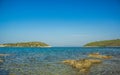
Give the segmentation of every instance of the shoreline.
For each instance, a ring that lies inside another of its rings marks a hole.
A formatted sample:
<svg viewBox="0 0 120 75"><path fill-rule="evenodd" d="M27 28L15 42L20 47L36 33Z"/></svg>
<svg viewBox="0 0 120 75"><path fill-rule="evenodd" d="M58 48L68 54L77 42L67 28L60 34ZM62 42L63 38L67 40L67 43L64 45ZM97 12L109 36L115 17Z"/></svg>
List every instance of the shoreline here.
<svg viewBox="0 0 120 75"><path fill-rule="evenodd" d="M21 48L25 48L21 46L0 46L0 48L3 47L14 47ZM51 48L53 46L38 46L40 47L36 47L39 48ZM30 48L34 48L32 45Z"/></svg>
<svg viewBox="0 0 120 75"><path fill-rule="evenodd" d="M108 48L116 47L117 48L118 47L119 49L120 46L108 46L104 47L96 46L82 46L78 47L75 48L105 48L110 47ZM56 47L50 46L40 46L38 47L25 47L27 48L52 48L56 48ZM6 48L4 47L8 48L6 47L17 48L26 48L24 47L20 46L0 46L0 48L4 48L2 47ZM58 47L59 48L68 48L68 47ZM71 48L70 46L69 49L70 48ZM74 48L74 47L73 46L73 48Z"/></svg>
<svg viewBox="0 0 120 75"><path fill-rule="evenodd" d="M120 47L120 46L83 46L86 47Z"/></svg>

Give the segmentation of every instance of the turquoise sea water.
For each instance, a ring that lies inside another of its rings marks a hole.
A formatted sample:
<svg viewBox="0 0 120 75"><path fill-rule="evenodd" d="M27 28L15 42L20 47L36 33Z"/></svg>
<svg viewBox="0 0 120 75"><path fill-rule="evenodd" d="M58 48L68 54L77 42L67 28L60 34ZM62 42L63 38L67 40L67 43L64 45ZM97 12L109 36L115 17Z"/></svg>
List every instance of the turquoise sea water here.
<svg viewBox="0 0 120 75"><path fill-rule="evenodd" d="M1 60L4 60L4 62L0 64L0 75L80 75L78 70L75 69L68 65L62 63L62 61L69 59L81 59L88 58L87 55L91 53L95 53L98 52L105 55L109 55L113 56L113 58L109 60L102 60L104 61L103 63L92 67L89 74L87 75L120 75L120 47L106 47L102 48L98 47L93 47L88 48L82 47L61 47L43 48L17 48L5 47L7 48L1 47L0 50L0 54L11 54L8 56L4 56L0 57Z"/></svg>

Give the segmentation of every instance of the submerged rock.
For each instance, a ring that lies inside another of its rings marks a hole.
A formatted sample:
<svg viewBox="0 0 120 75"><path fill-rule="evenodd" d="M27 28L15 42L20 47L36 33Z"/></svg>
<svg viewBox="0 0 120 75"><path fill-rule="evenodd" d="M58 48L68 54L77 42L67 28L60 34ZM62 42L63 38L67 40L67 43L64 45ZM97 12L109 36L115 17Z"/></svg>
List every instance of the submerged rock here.
<svg viewBox="0 0 120 75"><path fill-rule="evenodd" d="M9 54L0 54L0 56L9 56Z"/></svg>
<svg viewBox="0 0 120 75"><path fill-rule="evenodd" d="M2 60L5 60L1 57L8 56L10 55L8 54L0 54L0 63L1 63L5 62ZM1 60L1 58L2 58L2 59Z"/></svg>
<svg viewBox="0 0 120 75"><path fill-rule="evenodd" d="M82 75L87 75L85 73L89 74L88 73L90 72L91 67L97 64L99 64L103 62L103 60L100 60L103 59L111 59L112 57L113 56L101 55L99 53L95 53L93 54L89 54L88 57L93 57L91 59L89 58L88 60L88 58L80 60L64 60L63 63L67 64L73 67L74 68L78 69L81 74L82 72ZM102 58L100 59L93 59L94 58Z"/></svg>
<svg viewBox="0 0 120 75"><path fill-rule="evenodd" d="M105 55L101 55L98 53L92 53L94 54L89 54L88 57L98 58L107 59L111 59L113 57L111 56Z"/></svg>
<svg viewBox="0 0 120 75"><path fill-rule="evenodd" d="M101 60L93 59L83 59L81 60L66 60L62 62L69 65L70 65L75 68L79 70L81 72L89 72L90 68L95 64L99 64L103 62Z"/></svg>
<svg viewBox="0 0 120 75"><path fill-rule="evenodd" d="M3 60L0 59L0 63L3 63Z"/></svg>

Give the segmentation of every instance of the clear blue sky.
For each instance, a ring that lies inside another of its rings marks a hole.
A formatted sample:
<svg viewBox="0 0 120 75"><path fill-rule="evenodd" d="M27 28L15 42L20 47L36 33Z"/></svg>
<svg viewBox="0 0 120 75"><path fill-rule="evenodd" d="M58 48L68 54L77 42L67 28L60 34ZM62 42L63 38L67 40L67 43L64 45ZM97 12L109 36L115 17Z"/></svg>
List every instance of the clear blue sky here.
<svg viewBox="0 0 120 75"><path fill-rule="evenodd" d="M120 1L118 0L0 0L0 43L18 42L31 41L40 41L45 42L53 46L81 46L86 43L88 42L95 41L111 39L116 39L120 38Z"/></svg>

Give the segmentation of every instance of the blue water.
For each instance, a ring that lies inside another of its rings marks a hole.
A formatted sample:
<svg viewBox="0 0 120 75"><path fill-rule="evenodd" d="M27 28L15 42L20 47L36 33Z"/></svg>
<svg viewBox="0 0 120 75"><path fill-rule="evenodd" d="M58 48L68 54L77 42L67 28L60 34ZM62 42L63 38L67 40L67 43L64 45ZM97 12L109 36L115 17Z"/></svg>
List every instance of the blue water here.
<svg viewBox="0 0 120 75"><path fill-rule="evenodd" d="M0 50L0 54L11 54L8 56L4 56L0 57L1 60L4 60L4 62L0 64L0 75L80 75L79 71L75 69L68 65L62 63L62 61L69 59L81 59L88 58L87 55L91 53L94 53L99 52L100 54L109 55L113 56L113 58L109 60L103 60L105 61L101 64L91 68L89 75L120 75L120 47L102 47L104 48L98 47L93 47L88 48L82 47L61 47L43 48L21 48L1 47Z"/></svg>

